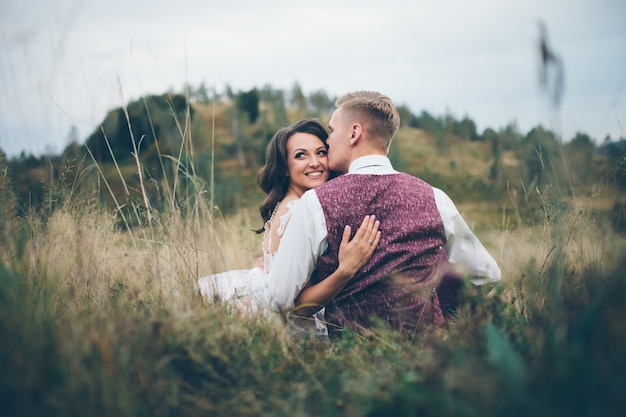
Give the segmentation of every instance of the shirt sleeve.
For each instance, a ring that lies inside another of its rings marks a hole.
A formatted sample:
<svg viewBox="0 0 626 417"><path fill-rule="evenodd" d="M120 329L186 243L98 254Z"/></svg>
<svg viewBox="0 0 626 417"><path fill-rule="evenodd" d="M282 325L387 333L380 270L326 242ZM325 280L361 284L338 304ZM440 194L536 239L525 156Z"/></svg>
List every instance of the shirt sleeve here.
<svg viewBox="0 0 626 417"><path fill-rule="evenodd" d="M319 256L327 247L326 235L326 224L322 209L314 190L308 190L301 198L292 216L283 236L269 273L268 288L268 301L271 308L278 312L288 312L295 307L294 301L309 280L316 267Z"/></svg>
<svg viewBox="0 0 626 417"><path fill-rule="evenodd" d="M450 198L441 190L433 187L437 206L443 221L447 241L444 248L449 261L460 274L471 276L472 283L476 285L499 281L501 277L501 272L495 260L473 233Z"/></svg>

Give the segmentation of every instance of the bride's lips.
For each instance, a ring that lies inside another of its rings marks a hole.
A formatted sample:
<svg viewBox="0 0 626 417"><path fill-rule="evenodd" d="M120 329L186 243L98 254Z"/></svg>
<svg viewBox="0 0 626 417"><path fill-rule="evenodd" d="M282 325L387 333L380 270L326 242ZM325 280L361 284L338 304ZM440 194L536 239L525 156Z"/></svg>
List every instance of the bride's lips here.
<svg viewBox="0 0 626 417"><path fill-rule="evenodd" d="M321 178L323 174L323 171L316 171L312 172L305 173L305 174L307 177L317 179L317 178Z"/></svg>

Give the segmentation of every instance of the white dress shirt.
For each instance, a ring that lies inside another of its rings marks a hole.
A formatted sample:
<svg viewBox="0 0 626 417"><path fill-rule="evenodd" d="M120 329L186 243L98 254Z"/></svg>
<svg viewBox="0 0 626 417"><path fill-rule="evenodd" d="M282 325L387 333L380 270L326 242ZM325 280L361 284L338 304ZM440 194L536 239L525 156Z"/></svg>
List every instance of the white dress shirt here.
<svg viewBox="0 0 626 417"><path fill-rule="evenodd" d="M255 299L262 305L279 312L286 312L295 308L294 301L309 280L316 267L319 256L327 249L327 232L324 214L320 203L314 190L309 190L303 194L292 216L289 226L284 234L269 275L261 278L263 271L259 268L253 269L251 278L267 279L267 291L255 293ZM474 284L479 285L500 280L501 272L496 262L469 228L452 201L443 191L433 187L435 200L443 222L447 241L444 248L449 261L460 274L471 277ZM346 175L373 174L393 174L399 172L394 170L389 159L381 155L371 155L356 159L352 162Z"/></svg>

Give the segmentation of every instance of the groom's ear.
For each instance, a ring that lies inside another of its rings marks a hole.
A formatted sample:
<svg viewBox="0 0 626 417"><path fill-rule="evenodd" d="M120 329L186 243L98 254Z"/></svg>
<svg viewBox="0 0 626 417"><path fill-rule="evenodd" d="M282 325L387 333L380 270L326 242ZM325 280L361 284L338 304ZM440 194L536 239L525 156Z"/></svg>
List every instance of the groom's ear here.
<svg viewBox="0 0 626 417"><path fill-rule="evenodd" d="M362 133L362 125L356 123L352 125L352 130L350 142L351 144L355 144L360 138Z"/></svg>

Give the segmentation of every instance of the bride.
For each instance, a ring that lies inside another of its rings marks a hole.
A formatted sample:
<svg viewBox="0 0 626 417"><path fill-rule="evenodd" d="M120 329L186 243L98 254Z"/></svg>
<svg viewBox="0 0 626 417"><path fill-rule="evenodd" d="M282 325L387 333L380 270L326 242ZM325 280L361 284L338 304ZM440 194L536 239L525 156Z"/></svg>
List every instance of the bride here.
<svg viewBox="0 0 626 417"><path fill-rule="evenodd" d="M245 313L256 314L261 311L265 314L272 315L268 300L268 276L283 235L299 199L305 191L320 185L329 179L326 139L328 135L323 125L317 119L304 119L277 131L266 148L266 163L258 175L257 182L267 196L260 207L260 213L265 225L255 232L263 234L262 247L262 255L251 270L235 270L200 278L198 282L201 295L208 302L222 301L232 304ZM378 225L373 216L367 216L350 241L351 229L349 225L345 228L339 256L340 264L336 271L325 280L324 289L331 283L343 286L369 259L377 246L380 236ZM310 287L314 297L309 297L312 301L327 299L328 295L318 285ZM318 332L325 333L326 327L323 323L323 309L314 316Z"/></svg>

